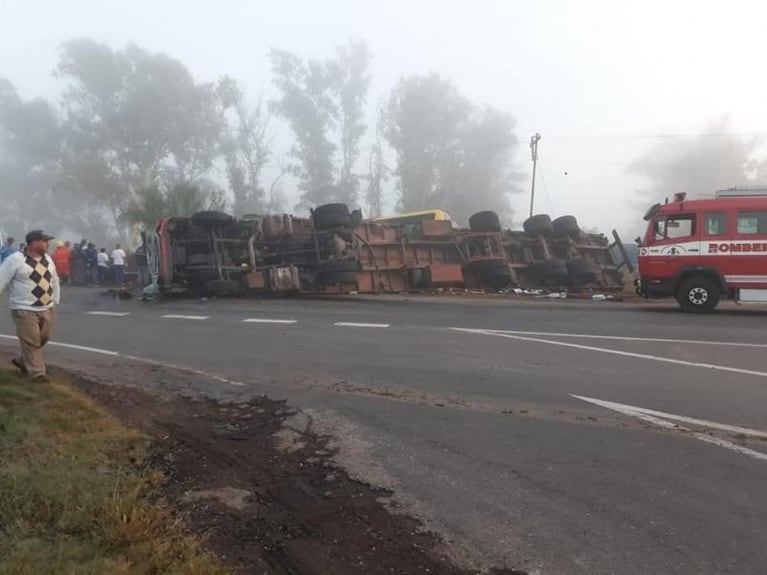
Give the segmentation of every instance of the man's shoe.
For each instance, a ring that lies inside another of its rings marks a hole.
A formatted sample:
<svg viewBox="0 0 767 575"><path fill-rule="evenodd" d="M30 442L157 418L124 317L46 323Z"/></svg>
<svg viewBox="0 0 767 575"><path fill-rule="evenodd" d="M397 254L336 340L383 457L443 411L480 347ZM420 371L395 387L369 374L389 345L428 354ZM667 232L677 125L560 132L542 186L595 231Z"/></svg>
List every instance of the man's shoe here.
<svg viewBox="0 0 767 575"><path fill-rule="evenodd" d="M47 375L43 374L44 375L37 375L29 377L29 381L33 383L45 384L50 383L50 380Z"/></svg>
<svg viewBox="0 0 767 575"><path fill-rule="evenodd" d="M13 358L11 361L14 366L20 370L22 374L26 375L27 373L27 369L23 362L21 361L17 358Z"/></svg>

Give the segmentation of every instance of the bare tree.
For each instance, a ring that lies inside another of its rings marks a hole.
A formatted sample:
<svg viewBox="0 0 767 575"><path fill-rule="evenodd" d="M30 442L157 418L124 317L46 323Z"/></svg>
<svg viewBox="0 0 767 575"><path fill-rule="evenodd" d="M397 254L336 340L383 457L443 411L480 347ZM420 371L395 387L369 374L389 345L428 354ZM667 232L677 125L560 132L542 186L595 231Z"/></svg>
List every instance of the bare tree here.
<svg viewBox="0 0 767 575"><path fill-rule="evenodd" d="M226 173L234 200L233 211L238 215L263 211L266 206L265 192L261 184L262 171L270 159L272 145L274 138L269 132L271 115L261 96L253 106L248 105L241 90L234 80L225 77L219 84L218 90L223 103L225 113L229 112L229 128L222 144L226 166Z"/></svg>
<svg viewBox="0 0 767 575"><path fill-rule="evenodd" d="M371 53L364 42L351 41L346 45L338 48L336 60L328 65L334 80L332 87L336 101L341 159L336 187L336 199L347 204L356 204L359 189L359 177L354 173L359 156L359 143L366 130L364 122L364 107L370 82L369 66L371 58Z"/></svg>
<svg viewBox="0 0 767 575"><path fill-rule="evenodd" d="M309 207L332 201L355 204L359 191L359 177L355 171L359 155L359 143L365 132L364 107L370 80L369 73L370 52L363 42L351 42L339 48L335 59L324 61L310 60L304 61L291 52L272 50L270 56L275 84L281 96L272 103L273 107L291 126L296 142L291 152L294 161L293 172L298 180L302 206Z"/></svg>
<svg viewBox="0 0 767 575"><path fill-rule="evenodd" d="M290 165L282 160L277 160L276 165L277 167L276 174L272 179L269 187L267 208L266 213L275 213L286 209L286 199L282 187L281 182L284 177L292 172Z"/></svg>

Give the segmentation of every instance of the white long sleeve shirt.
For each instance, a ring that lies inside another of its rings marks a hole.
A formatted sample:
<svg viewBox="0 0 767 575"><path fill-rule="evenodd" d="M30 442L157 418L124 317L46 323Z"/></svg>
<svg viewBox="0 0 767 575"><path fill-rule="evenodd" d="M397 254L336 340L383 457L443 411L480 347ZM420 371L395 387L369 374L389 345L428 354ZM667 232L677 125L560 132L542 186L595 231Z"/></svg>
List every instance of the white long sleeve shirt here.
<svg viewBox="0 0 767 575"><path fill-rule="evenodd" d="M59 279L53 259L47 255L37 259L17 251L6 258L0 266L0 293L9 288L9 307L13 310L42 311L50 309L60 303L60 286Z"/></svg>

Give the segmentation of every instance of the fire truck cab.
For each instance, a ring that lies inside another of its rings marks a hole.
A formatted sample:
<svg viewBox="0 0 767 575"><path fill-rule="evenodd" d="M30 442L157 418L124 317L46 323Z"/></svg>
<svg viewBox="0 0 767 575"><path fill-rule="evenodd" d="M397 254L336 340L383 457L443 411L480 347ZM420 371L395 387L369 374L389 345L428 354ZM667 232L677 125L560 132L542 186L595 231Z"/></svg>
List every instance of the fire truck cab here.
<svg viewBox="0 0 767 575"><path fill-rule="evenodd" d="M722 296L728 297L739 303L767 303L767 188L747 187L717 191L713 199L687 200L684 194L676 194L671 202L655 205L644 215L648 225L644 238L639 243L639 271L638 292L648 298L674 296L683 311L704 313L714 311Z"/></svg>

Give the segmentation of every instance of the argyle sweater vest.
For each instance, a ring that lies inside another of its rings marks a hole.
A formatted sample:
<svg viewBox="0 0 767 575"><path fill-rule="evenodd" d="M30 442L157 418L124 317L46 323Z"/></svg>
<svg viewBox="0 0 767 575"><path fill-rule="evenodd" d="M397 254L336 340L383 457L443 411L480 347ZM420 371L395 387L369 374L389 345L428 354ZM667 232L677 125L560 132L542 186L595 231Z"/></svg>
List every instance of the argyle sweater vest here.
<svg viewBox="0 0 767 575"><path fill-rule="evenodd" d="M50 262L48 256L43 256L40 260L36 260L28 255L25 260L25 263L31 270L29 277L34 285L31 292L34 297L33 307L46 307L50 305L53 300L53 294L52 275L50 269Z"/></svg>

